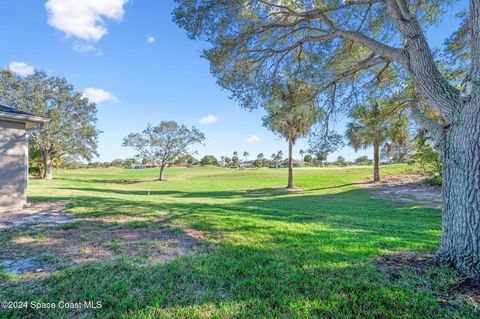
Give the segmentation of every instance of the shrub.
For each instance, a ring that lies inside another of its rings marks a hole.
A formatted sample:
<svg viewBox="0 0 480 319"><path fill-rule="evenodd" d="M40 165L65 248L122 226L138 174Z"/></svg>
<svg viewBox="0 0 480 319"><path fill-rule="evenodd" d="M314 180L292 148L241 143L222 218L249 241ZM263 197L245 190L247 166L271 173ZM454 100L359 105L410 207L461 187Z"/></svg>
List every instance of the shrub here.
<svg viewBox="0 0 480 319"><path fill-rule="evenodd" d="M442 186L442 177L438 175L431 178L427 179L423 182L426 182L424 183L430 186Z"/></svg>
<svg viewBox="0 0 480 319"><path fill-rule="evenodd" d="M425 173L429 175L436 176L441 176L442 172L442 160L440 155L434 148L431 144L424 144L419 150L416 155L416 161L419 165L421 170Z"/></svg>
<svg viewBox="0 0 480 319"><path fill-rule="evenodd" d="M342 166L347 166L347 164L346 159L342 156L338 156L336 162L337 165Z"/></svg>
<svg viewBox="0 0 480 319"><path fill-rule="evenodd" d="M366 156L361 156L356 159L355 160L355 164L358 165L371 165L373 164L373 160L370 159Z"/></svg>
<svg viewBox="0 0 480 319"><path fill-rule="evenodd" d="M206 155L201 159L200 164L203 166L207 165L211 165L218 166L219 164L218 160L212 155Z"/></svg>

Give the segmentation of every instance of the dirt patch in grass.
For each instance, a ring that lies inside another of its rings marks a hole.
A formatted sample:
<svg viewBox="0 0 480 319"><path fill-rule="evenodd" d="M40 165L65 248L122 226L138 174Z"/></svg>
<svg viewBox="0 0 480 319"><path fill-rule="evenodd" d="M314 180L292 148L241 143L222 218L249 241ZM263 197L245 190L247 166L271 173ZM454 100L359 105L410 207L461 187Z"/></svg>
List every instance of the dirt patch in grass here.
<svg viewBox="0 0 480 319"><path fill-rule="evenodd" d="M402 175L386 176L382 177L382 182L376 183L361 181L360 186L375 190L373 193L375 197L395 199L400 202L410 204L417 204L423 206L437 209L441 209L443 206L442 201L441 188L427 185L424 183L426 176L407 174Z"/></svg>
<svg viewBox="0 0 480 319"><path fill-rule="evenodd" d="M389 281L399 283L424 292L426 291L436 297L439 303L446 309L464 309L466 304L473 308L476 313L480 314L480 281L470 278L465 278L446 265L437 265L432 262L433 255L426 253L418 253L406 251L400 251L387 255L383 256L374 260L375 265L378 270L383 273Z"/></svg>
<svg viewBox="0 0 480 319"><path fill-rule="evenodd" d="M456 287L455 287L451 290L455 293L458 293L465 296L469 298L473 301L480 307L480 282L472 279L471 278L467 278L466 280ZM479 311L480 313L480 309L479 307Z"/></svg>
<svg viewBox="0 0 480 319"><path fill-rule="evenodd" d="M285 186L275 186L277 187L273 187L273 189L281 190L289 192L302 192L306 190L300 187L295 186L290 188L288 188Z"/></svg>
<svg viewBox="0 0 480 319"><path fill-rule="evenodd" d="M87 220L80 220L57 227L25 227L18 229L14 228L0 234L0 240L4 243L0 248L1 263L3 272L18 273L47 273L70 266L88 262L109 260L118 256L141 257L147 262L165 261L192 252L200 246L204 238L203 233L197 230L188 229L186 230L159 222L145 221L137 221L122 223L114 221L106 222L102 220L89 219ZM33 266L21 268L14 266L27 259Z"/></svg>
<svg viewBox="0 0 480 319"><path fill-rule="evenodd" d="M378 269L384 272L387 272L391 270L395 270L402 267L407 267L414 270L418 271L422 271L423 269L432 265L431 261L434 255L428 254L421 254L413 252L405 251L399 251L392 254L386 255L374 261Z"/></svg>
<svg viewBox="0 0 480 319"><path fill-rule="evenodd" d="M51 226L58 226L62 224L74 221L77 218L73 215L64 213L65 210L70 201L53 201L51 202L39 202L31 204L31 206L27 207L23 210L8 212L0 214L0 230L15 227L21 227L34 225Z"/></svg>
<svg viewBox="0 0 480 319"><path fill-rule="evenodd" d="M379 258L374 261L377 269L386 275L388 279L392 281L398 281L401 277L399 272L406 269L417 273L421 273L428 267L433 266L432 262L433 255L429 254L421 254L413 252L405 251L399 251L392 254L385 255Z"/></svg>

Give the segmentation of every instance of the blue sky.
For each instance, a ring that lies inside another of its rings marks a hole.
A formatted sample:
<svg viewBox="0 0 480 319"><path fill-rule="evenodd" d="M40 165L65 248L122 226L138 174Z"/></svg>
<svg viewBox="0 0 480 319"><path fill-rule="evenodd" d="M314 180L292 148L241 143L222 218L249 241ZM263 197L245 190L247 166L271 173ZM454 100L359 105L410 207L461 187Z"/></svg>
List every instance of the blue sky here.
<svg viewBox="0 0 480 319"><path fill-rule="evenodd" d="M174 120L190 126L195 125L207 135L206 146L196 146L197 158L206 154L231 156L232 151L248 151L252 158L262 151L267 157L280 149L286 154L286 142L262 127L261 122L262 111L245 111L229 98L229 93L220 89L209 72L208 62L199 56L206 43L189 40L184 31L179 29L171 20L171 12L174 6L171 0L48 0L1 0L0 5L0 67L10 67L21 73L31 72L32 67L44 70L52 75L63 76L73 84L78 91L84 91L98 102L98 126L103 131L99 140L100 161L131 157L136 153L121 146L122 138L129 133L142 130L147 123L155 124L163 120ZM457 1L440 25L428 31L430 45L437 46L454 31L459 22L452 16L467 5L467 0ZM370 155L370 150L354 152L349 146L329 156L332 161L340 154L351 160L361 155ZM340 118L335 128L343 133L346 120ZM305 140L299 140L296 151L306 147ZM102 18L103 22L97 21L98 16Z"/></svg>

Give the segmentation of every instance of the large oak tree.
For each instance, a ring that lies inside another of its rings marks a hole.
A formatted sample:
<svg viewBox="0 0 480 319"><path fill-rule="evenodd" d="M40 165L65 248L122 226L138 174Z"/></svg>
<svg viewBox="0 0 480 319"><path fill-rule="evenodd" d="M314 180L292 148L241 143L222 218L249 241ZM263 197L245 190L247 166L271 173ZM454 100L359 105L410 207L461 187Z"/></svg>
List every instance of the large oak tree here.
<svg viewBox="0 0 480 319"><path fill-rule="evenodd" d="M33 74L26 77L21 77L7 70L0 70L0 102L16 108L49 118L50 122L30 132L30 143L33 148L40 153L42 160L42 179L52 179L52 166L54 162L65 156L90 160L97 154L97 142L100 131L96 128L97 110L95 103L91 102L79 92L65 79L61 77L51 76L41 71L37 71Z"/></svg>
<svg viewBox="0 0 480 319"><path fill-rule="evenodd" d="M442 240L435 256L436 261L449 262L466 275L480 277L480 74L480 0L470 0L469 14L461 32L468 51L468 62L460 89L439 69L425 34L425 27L438 21L444 10L453 5L452 1L444 0L255 0L177 0L178 6L175 12L175 20L193 38L208 41L212 47L203 53L210 60L212 71L221 86L230 90L232 95L248 107L262 106L262 100L271 93L271 83L277 83L285 69L297 63L297 69L302 79L309 78L316 86L319 95L338 90L340 94L361 99L362 90L350 83L365 86L373 80L381 81L386 75L395 74L402 88L402 77L411 81L416 99L411 101L410 107L417 121L433 136L444 161L443 216ZM427 116L434 111L435 117Z"/></svg>

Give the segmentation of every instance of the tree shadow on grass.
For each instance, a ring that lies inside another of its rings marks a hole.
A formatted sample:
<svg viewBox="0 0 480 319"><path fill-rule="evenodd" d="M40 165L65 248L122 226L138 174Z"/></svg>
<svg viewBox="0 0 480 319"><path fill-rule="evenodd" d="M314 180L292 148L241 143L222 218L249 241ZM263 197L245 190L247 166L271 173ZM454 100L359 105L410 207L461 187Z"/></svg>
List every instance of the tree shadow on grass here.
<svg viewBox="0 0 480 319"><path fill-rule="evenodd" d="M262 188L245 190L217 191L187 191L165 190L123 190L106 188L76 187L63 187L57 189L62 189L66 191L80 191L102 193L107 193L120 195L139 196L160 196L171 195L183 198L217 198L224 199L240 197L247 198L281 196L292 194L292 192L281 188Z"/></svg>
<svg viewBox="0 0 480 319"><path fill-rule="evenodd" d="M210 234L205 250L196 254L183 256L164 262L149 264L140 258L123 257L107 262L93 262L30 281L17 281L0 288L0 294L8 299L22 298L28 300L58 301L101 300L104 307L96 310L42 310L44 316L58 318L85 315L99 318L110 317L242 317L366 317L375 318L398 317L433 318L450 317L432 296L389 283L370 262L372 258L389 250L432 250L439 241L440 213L436 210L396 205L390 202L371 198L364 189L325 195L299 193L288 196L242 196L235 192L221 192L220 196L235 197L240 196L239 200L225 204L213 204L183 201L178 203L170 198L159 200L146 196L129 198L114 197L120 195L132 195L129 191L119 194L115 190L98 192L104 195L109 192L112 197L77 196L69 208L71 212L87 219L107 217L151 217L164 224L181 224ZM214 197L219 192L175 192L180 198ZM8 311L11 316L38 316L40 312L30 309ZM36 196L34 200L41 200L45 197Z"/></svg>
<svg viewBox="0 0 480 319"><path fill-rule="evenodd" d="M89 178L67 177L55 177L55 180L61 181L74 182L94 183L105 184L114 184L129 185L134 184L145 183L154 181L155 180L133 179L103 179L93 178L87 177Z"/></svg>
<svg viewBox="0 0 480 319"><path fill-rule="evenodd" d="M19 280L7 286L0 286L0 295L9 300L22 300L50 302L68 301L75 302L89 300L102 302L102 309L9 309L3 314L9 317L36 317L59 318L86 317L109 318L177 317L184 318L207 317L236 318L289 317L336 318L340 317L389 318L397 317L440 318L448 316L431 295L418 293L397 285L392 285L363 258L358 257L365 253L358 247L350 246L346 249L330 250L320 249L308 242L298 247L287 241L280 241L276 238L270 238L258 243L240 244L225 241L211 246L199 253L182 256L165 262L147 263L141 258L120 257L106 262L92 262L32 280ZM323 235L323 240L339 241L345 234L334 232ZM352 234L349 240L355 243L359 234Z"/></svg>
<svg viewBox="0 0 480 319"><path fill-rule="evenodd" d="M140 196L126 199L114 197L75 196L76 204L71 204L70 211L85 217L146 216L159 217L168 222L183 222L205 231L236 232L239 225L255 228L262 222L262 225L274 222L292 224L308 224L312 232L316 231L314 226L322 227L326 225L333 228L361 232L387 238L380 245L386 248L412 245L424 249L434 249L439 239L440 233L441 213L437 210L413 206L400 206L394 202L380 200L371 197L366 189L355 189L335 194L307 194L299 193L277 196L252 196L244 192L232 191L181 192L173 191L166 191L171 198L155 198L155 196ZM197 197L226 198L237 198L234 202L213 204L183 200ZM137 194L137 191L122 191L121 195ZM117 190L105 190L101 193L119 194ZM181 197L183 202L174 201L174 197ZM43 199L37 196L36 200Z"/></svg>

